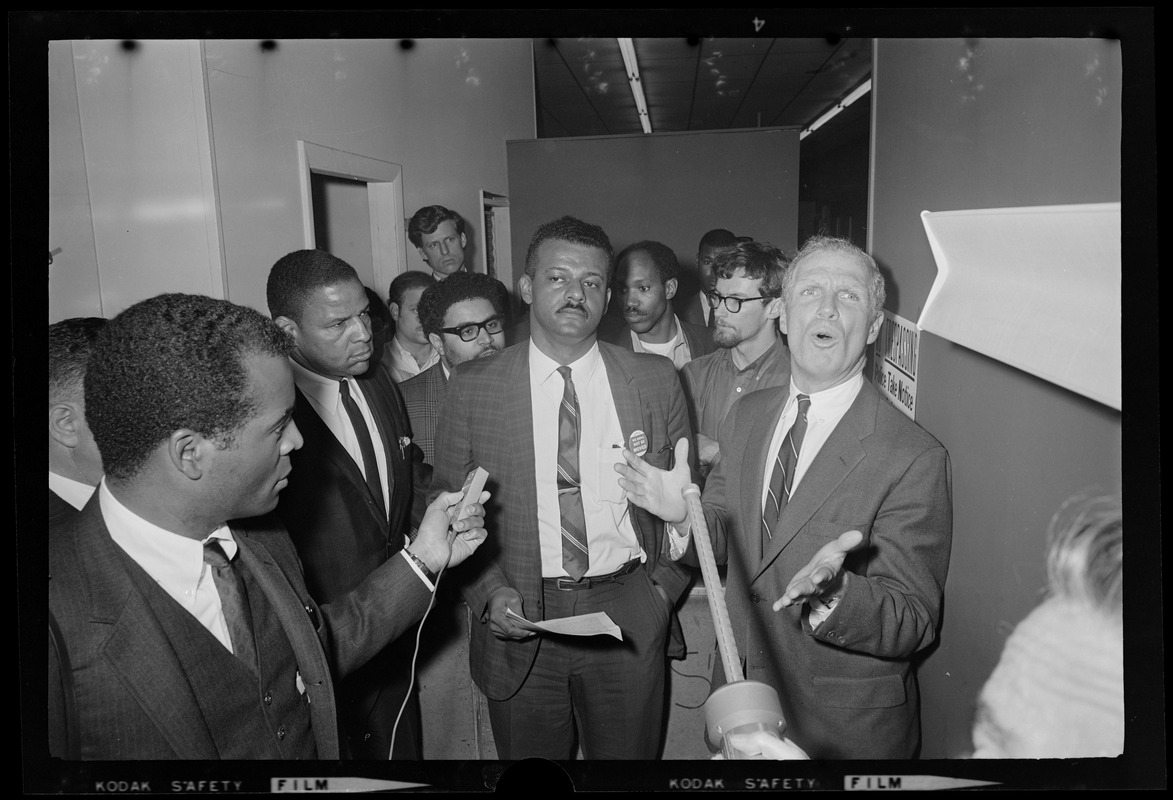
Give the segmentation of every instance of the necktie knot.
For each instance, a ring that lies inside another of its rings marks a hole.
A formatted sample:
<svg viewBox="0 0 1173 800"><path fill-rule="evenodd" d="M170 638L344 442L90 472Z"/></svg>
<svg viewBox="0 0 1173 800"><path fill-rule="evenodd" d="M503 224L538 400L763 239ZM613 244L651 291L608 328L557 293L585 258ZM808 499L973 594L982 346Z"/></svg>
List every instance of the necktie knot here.
<svg viewBox="0 0 1173 800"><path fill-rule="evenodd" d="M205 563L217 569L223 568L229 565L230 561L219 540L213 538L204 543L203 558Z"/></svg>

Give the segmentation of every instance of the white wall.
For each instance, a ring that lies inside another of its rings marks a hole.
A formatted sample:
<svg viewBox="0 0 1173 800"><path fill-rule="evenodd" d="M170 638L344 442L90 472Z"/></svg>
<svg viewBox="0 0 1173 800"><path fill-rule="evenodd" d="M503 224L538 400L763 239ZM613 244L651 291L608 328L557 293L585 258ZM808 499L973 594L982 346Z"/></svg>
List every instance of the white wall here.
<svg viewBox="0 0 1173 800"><path fill-rule="evenodd" d="M56 42L49 48L50 170L50 248L62 247L50 272L50 322L69 316L115 314L132 303L165 291L202 292L265 310L264 287L269 268L281 255L304 246L297 151L299 139L403 166L405 217L422 205L444 204L469 220L469 242L479 240L479 189L508 194L505 140L535 136L531 46L529 39L417 39L407 51L395 40L277 40L275 49L263 49L258 39L194 41L140 40L132 51L113 40ZM422 265L414 249L409 250L408 267Z"/></svg>
<svg viewBox="0 0 1173 800"><path fill-rule="evenodd" d="M207 68L217 175L219 182L230 300L265 310L264 286L269 267L281 256L303 246L296 141L300 139L402 166L405 217L423 205L442 204L455 210L469 221L469 242L475 242L480 228L479 188L508 193L505 140L534 136L534 102L530 40L417 39L410 50L401 49L397 40L278 40L276 49L264 51L255 40L206 41ZM408 268L423 266L413 247L408 254Z"/></svg>

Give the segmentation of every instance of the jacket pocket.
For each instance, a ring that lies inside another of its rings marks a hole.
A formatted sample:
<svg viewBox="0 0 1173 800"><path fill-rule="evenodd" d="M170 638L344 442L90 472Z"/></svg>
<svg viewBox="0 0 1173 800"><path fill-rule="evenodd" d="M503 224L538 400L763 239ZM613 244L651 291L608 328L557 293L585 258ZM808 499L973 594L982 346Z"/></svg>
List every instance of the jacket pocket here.
<svg viewBox="0 0 1173 800"><path fill-rule="evenodd" d="M881 675L867 678L830 677L814 676L813 683L822 704L834 708L887 708L903 705L907 700L904 681L900 675Z"/></svg>

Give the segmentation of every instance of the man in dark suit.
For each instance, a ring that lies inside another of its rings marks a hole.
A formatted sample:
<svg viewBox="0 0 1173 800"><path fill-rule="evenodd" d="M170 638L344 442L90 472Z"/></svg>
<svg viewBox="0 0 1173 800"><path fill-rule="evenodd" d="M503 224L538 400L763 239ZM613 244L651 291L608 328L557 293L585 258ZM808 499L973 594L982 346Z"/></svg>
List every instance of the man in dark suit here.
<svg viewBox="0 0 1173 800"><path fill-rule="evenodd" d="M49 393L48 421L49 425L49 489L48 512L50 530L69 519L86 504L102 476L101 457L85 419L83 384L87 359L93 342L106 322L105 318L71 318L50 325L48 331Z"/></svg>
<svg viewBox="0 0 1173 800"><path fill-rule="evenodd" d="M685 299L681 307L680 317L691 323L710 327L712 323L711 307L705 302L705 292L711 291L715 288L716 276L713 269L720 251L737 243L739 238L727 229L713 229L704 234L698 246L697 263L699 290Z"/></svg>
<svg viewBox="0 0 1173 800"><path fill-rule="evenodd" d="M846 240L814 236L797 254L783 284L782 329L787 333L791 357L790 386L760 390L735 404L719 437L722 451L739 453L739 459L721 459L707 481L701 501L718 563L728 563L726 599L746 678L772 685L779 693L790 738L812 758L878 759L915 757L919 749L919 697L913 661L936 638L951 544L952 517L950 461L942 445L891 405L862 376L866 347L876 339L883 319L884 281L873 259ZM629 496L673 524L673 553L692 545L680 492L689 480L686 472L665 472L628 453L621 469Z"/></svg>
<svg viewBox="0 0 1173 800"><path fill-rule="evenodd" d="M673 440L690 437L686 407L674 367L662 357L634 353L597 341L595 331L607 303L612 246L601 228L566 216L539 228L530 244L519 289L530 310L530 338L494 357L467 362L452 373L437 433L434 492L460 486L471 468L484 467L499 502L492 509L493 550L457 574L473 616L469 658L473 679L487 697L498 758L573 758L576 739L587 759L656 758L662 734L667 636L673 605L687 584L688 572L665 556L662 521L624 501L613 469L624 442L645 450L650 463L668 467ZM515 620L550 620L603 611L622 629L623 642L604 636L536 635Z"/></svg>
<svg viewBox="0 0 1173 800"><path fill-rule="evenodd" d="M423 291L418 308L420 324L440 360L436 365L399 385L416 441L423 453L425 464L434 465L434 441L439 409L445 399L448 377L456 366L472 359L494 356L504 349L508 302L507 290L500 281L481 273L459 272Z"/></svg>
<svg viewBox="0 0 1173 800"><path fill-rule="evenodd" d="M302 559L309 589L318 602L329 603L355 588L372 570L399 552L423 510L429 475L420 452L411 442L411 431L402 400L387 368L373 348L368 297L352 266L322 250L300 250L284 256L270 269L266 299L275 322L293 341L291 364L297 389L294 419L305 440L304 447L292 456L294 471L277 509ZM392 731L399 716L395 758L422 758L422 738L418 690L413 684L411 671L414 636L403 637L342 684L340 709L354 758L388 759Z"/></svg>
<svg viewBox="0 0 1173 800"><path fill-rule="evenodd" d="M668 357L679 370L692 360L713 351L715 346L711 332L703 326L685 322L675 315L673 300L677 293L679 281L679 265L673 250L660 242L642 241L628 246L616 258L613 285L624 325L614 316L604 317L598 333L600 339L636 352L648 352Z"/></svg>
<svg viewBox="0 0 1173 800"><path fill-rule="evenodd" d="M61 632L49 654L49 726L51 755L96 760L339 758L342 751L333 685L422 617L431 599L431 585L421 574L462 562L484 539L483 510L450 525L448 514L460 496L445 494L428 510L410 552L387 561L339 602L319 606L305 587L296 551L273 511L290 478L290 456L302 443L293 415L294 385L287 357L291 345L279 328L254 310L202 296L170 294L138 303L112 319L96 343L86 378L86 412L107 473L90 502L49 543L49 609Z"/></svg>

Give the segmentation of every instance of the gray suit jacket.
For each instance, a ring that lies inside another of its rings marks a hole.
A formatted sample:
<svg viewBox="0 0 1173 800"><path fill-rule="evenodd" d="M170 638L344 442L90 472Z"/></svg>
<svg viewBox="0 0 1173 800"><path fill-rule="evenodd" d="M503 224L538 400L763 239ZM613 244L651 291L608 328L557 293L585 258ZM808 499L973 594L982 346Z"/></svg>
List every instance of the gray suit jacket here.
<svg viewBox="0 0 1173 800"><path fill-rule="evenodd" d="M708 478L702 500L717 563L728 563L726 600L740 655L746 662L745 678L772 685L779 693L791 738L813 758L911 758L919 747L918 691L912 664L915 655L934 642L939 625L952 531L951 474L948 452L934 438L895 409L865 380L858 397L820 450L773 527L774 534L763 555L761 525L764 468L771 435L787 399L788 387L762 389L735 403L718 438L723 452L740 454L738 458L723 458ZM824 544L853 528L864 533L864 543L846 558L847 581L842 601L816 631L811 631L804 604L774 612L771 607L795 574Z"/></svg>
<svg viewBox="0 0 1173 800"><path fill-rule="evenodd" d="M72 522L50 539L49 606L62 632L72 672L82 758L104 760L218 759L219 750L204 722L193 689L158 620L130 574L129 558L109 535L96 494ZM431 594L402 557L387 561L352 592L331 604L318 606L307 591L294 547L276 516L270 516L230 523L240 556L264 591L290 642L310 700L313 731L320 759L338 759L341 751L333 682L365 663L387 643L423 616ZM51 755L64 756L67 696L60 677L61 666L50 649L49 725Z"/></svg>

